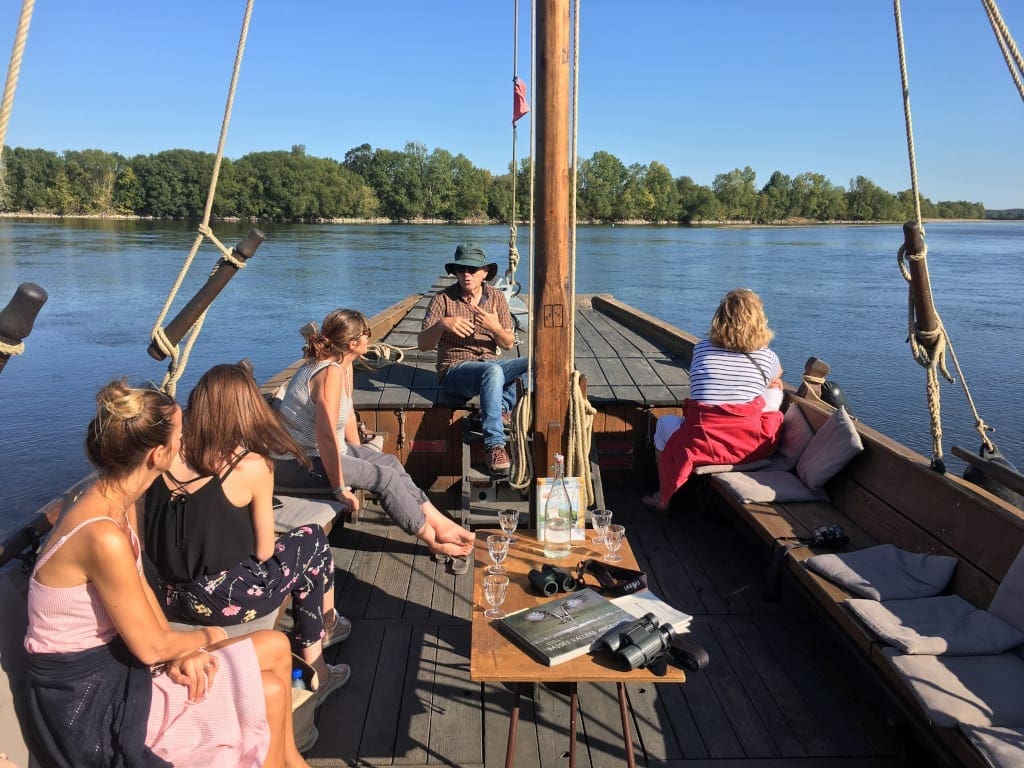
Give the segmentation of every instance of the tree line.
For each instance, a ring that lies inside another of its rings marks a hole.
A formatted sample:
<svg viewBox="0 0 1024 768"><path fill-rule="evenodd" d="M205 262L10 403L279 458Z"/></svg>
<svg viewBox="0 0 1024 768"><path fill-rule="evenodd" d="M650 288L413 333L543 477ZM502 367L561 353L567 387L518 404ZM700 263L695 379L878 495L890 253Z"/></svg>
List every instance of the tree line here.
<svg viewBox="0 0 1024 768"><path fill-rule="evenodd" d="M516 219L529 219L530 159L523 159L513 173L497 175L473 165L464 155L437 148L429 152L421 143L409 143L400 151L361 145L348 151L342 160L308 155L301 144L286 151L253 152L235 160L223 159L212 209L213 217L287 221L361 219L471 221L510 221L515 181ZM656 161L627 166L611 153L599 151L579 162L577 212L580 221L665 223L829 221L900 221L915 218L911 190L892 193L859 175L844 188L819 173L805 172L792 177L777 170L760 188L750 166L717 175L709 187L686 176L674 177L666 166ZM69 215L122 215L161 218L200 219L204 213L214 154L180 148L130 157L95 149L63 151L4 147L0 180L0 211ZM925 197L920 205L926 218L984 218L987 212L981 202L945 201L933 203Z"/></svg>

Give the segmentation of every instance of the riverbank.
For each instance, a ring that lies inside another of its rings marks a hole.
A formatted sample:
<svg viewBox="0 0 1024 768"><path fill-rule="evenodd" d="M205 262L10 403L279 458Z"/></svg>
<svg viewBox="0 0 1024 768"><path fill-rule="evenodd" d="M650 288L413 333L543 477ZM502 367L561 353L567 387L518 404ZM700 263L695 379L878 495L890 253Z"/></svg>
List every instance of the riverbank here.
<svg viewBox="0 0 1024 768"><path fill-rule="evenodd" d="M595 220L582 220L577 223L582 226L635 227L643 226L656 227L728 227L735 228L876 225L902 224L902 221L869 221L847 220L819 221L802 217L792 217L783 220L768 222L753 222L738 220L712 220L688 223L669 221L652 222L638 219L613 222L606 222ZM290 221L266 220L253 217L216 217L213 222L244 223L363 225L390 225L507 226L509 222L486 219L469 219L457 221L422 218L407 220L394 220L382 217L366 218L341 217ZM66 215L24 211L20 212L0 212L0 219L24 219L72 222L77 220L90 221L157 221L178 222L190 220L179 218L165 218L119 214L82 214ZM1019 221L1024 219L993 219L931 218L925 217L924 223L946 222L953 223L996 221ZM527 227L529 222L518 222L517 227Z"/></svg>

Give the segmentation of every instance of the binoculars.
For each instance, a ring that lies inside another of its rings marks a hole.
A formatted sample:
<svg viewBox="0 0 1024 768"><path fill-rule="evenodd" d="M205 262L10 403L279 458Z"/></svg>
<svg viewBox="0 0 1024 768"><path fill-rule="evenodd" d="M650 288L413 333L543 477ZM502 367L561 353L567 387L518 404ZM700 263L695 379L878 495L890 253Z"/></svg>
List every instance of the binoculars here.
<svg viewBox="0 0 1024 768"><path fill-rule="evenodd" d="M541 569L533 569L527 574L530 582L542 595L551 596L559 592L571 592L577 589L578 581L572 573L566 570L550 564L544 564Z"/></svg>

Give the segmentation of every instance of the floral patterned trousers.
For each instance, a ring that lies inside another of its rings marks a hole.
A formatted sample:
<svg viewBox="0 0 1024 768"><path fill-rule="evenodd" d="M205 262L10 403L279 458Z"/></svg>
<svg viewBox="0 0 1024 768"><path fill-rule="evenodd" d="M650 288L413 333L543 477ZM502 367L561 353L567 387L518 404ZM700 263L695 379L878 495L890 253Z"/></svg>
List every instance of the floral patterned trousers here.
<svg viewBox="0 0 1024 768"><path fill-rule="evenodd" d="M320 640L324 633L323 607L325 593L334 586L334 561L326 534L319 525L303 525L280 536L275 543L275 552L267 561L259 562L253 557L227 570L206 576L194 582L174 584L158 579L157 594L162 595L165 614L169 620L207 626L226 626L246 623L277 610L290 593L293 599L294 637L299 646L306 647Z"/></svg>

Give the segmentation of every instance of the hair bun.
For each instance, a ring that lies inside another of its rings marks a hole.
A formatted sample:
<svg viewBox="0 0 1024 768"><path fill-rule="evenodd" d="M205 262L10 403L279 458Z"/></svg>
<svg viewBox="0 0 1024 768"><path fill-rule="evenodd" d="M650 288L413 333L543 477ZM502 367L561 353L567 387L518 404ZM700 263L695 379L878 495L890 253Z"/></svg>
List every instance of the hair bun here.
<svg viewBox="0 0 1024 768"><path fill-rule="evenodd" d="M126 380L122 379L118 381L112 381L100 390L96 398L98 407L110 416L124 420L135 418L143 412L144 406L142 391L128 386Z"/></svg>

